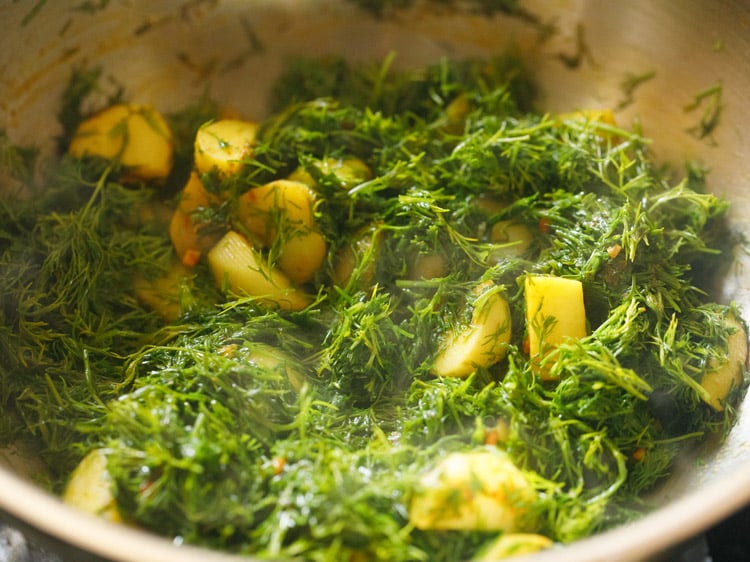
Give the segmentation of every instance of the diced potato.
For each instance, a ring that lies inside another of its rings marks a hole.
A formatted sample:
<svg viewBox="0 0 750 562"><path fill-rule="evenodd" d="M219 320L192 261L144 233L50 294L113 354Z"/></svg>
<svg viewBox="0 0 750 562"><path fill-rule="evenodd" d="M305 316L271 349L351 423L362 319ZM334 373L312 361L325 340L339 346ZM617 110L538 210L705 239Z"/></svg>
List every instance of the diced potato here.
<svg viewBox="0 0 750 562"><path fill-rule="evenodd" d="M202 183L197 173L193 172L181 193L177 209L173 213L169 228L170 238L177 254L183 264L187 266L193 266L197 264L203 254L209 250L217 241L220 234L205 227L195 216L195 212L219 203L219 198L207 192Z"/></svg>
<svg viewBox="0 0 750 562"><path fill-rule="evenodd" d="M132 104L117 104L101 111L82 122L78 127L69 146L69 154L75 157L96 156L111 160L118 160L125 170L124 179L164 180L170 173L173 163L173 140L171 131L164 117L151 106Z"/></svg>
<svg viewBox="0 0 750 562"><path fill-rule="evenodd" d="M549 548L553 545L553 541L549 538L543 535L532 533L504 533L482 550L479 556L473 559L478 562L491 562L533 553Z"/></svg>
<svg viewBox="0 0 750 562"><path fill-rule="evenodd" d="M561 114L559 117L560 120L575 119L583 119L589 121L594 121L608 124L616 127L616 121L613 110L609 108L605 108L603 109L584 109L572 112Z"/></svg>
<svg viewBox="0 0 750 562"><path fill-rule="evenodd" d="M476 207L484 216L489 217L498 213L507 208L508 203L493 196L485 194L481 194L473 200L473 203Z"/></svg>
<svg viewBox="0 0 750 562"><path fill-rule="evenodd" d="M358 158L352 157L347 158L327 158L317 161L313 165L317 167L323 175L334 174L340 183L343 189L350 189L372 178L372 173L370 169L363 161ZM310 173L305 168L297 168L287 179L303 183L314 189L317 187L316 182Z"/></svg>
<svg viewBox="0 0 750 562"><path fill-rule="evenodd" d="M490 251L489 261L495 261L524 255L530 248L534 240L534 236L531 229L526 225L511 219L495 221L489 233L489 241L496 246ZM481 195L474 200L475 207L488 218L499 213L508 207L508 203L491 196ZM480 231L479 235L484 235Z"/></svg>
<svg viewBox="0 0 750 562"><path fill-rule="evenodd" d="M576 280L546 275L527 275L525 281L525 294L526 316L530 357L538 360L548 354L568 338L579 339L587 336L586 316L581 282ZM546 371L542 371L542 376L546 377Z"/></svg>
<svg viewBox="0 0 750 562"><path fill-rule="evenodd" d="M199 236L198 227L195 223L190 215L176 209L173 214L170 224L169 229L170 238L176 253L179 258L184 265L189 266L196 266L204 252L204 248L199 248Z"/></svg>
<svg viewBox="0 0 750 562"><path fill-rule="evenodd" d="M449 454L435 467L422 476L411 500L409 511L409 521L417 528L423 530L494 530L512 532L518 530L533 530L534 523L528 507L536 500L536 492L523 472L517 468L505 451L488 447L475 451Z"/></svg>
<svg viewBox="0 0 750 562"><path fill-rule="evenodd" d="M240 172L252 156L258 129L258 125L253 122L234 119L223 119L206 124L199 129L196 135L194 146L194 161L196 169L201 173L217 172L220 177L227 178Z"/></svg>
<svg viewBox="0 0 750 562"><path fill-rule="evenodd" d="M558 118L560 122L567 120L576 119L588 122L600 123L613 126L617 126L616 120L612 109L607 108L603 109L585 109L568 113L561 114ZM596 134L603 140L610 138L614 141L620 140L608 131L600 129Z"/></svg>
<svg viewBox="0 0 750 562"><path fill-rule="evenodd" d="M465 93L461 93L454 98L446 107L445 111L446 121L446 129L449 133L456 134L462 133L464 128L466 118L472 110L471 102L469 98Z"/></svg>
<svg viewBox="0 0 750 562"><path fill-rule="evenodd" d="M207 254L209 266L219 287L237 294L246 294L250 296L259 297L260 301L287 310L301 310L311 302L308 297L292 286L290 280L280 271L270 268L247 240L237 232L229 231Z"/></svg>
<svg viewBox="0 0 750 562"><path fill-rule="evenodd" d="M742 323L733 315L728 315L726 319L727 324L735 330L727 339L727 353L725 361L718 366L713 362L710 371L703 376L700 384L707 392L709 397L706 401L715 411L722 411L724 407L724 401L732 389L739 387L742 383L743 372L748 358L748 335Z"/></svg>
<svg viewBox="0 0 750 562"><path fill-rule="evenodd" d="M383 230L376 224L371 224L362 229L353 236L351 243L340 249L336 256L333 279L335 284L341 287L348 287L350 283L354 282L361 288L366 288L371 286L375 277L377 261L383 244Z"/></svg>
<svg viewBox="0 0 750 562"><path fill-rule="evenodd" d="M442 255L436 254L418 254L410 260L408 277L413 280L426 280L438 278L447 275L448 271L446 260Z"/></svg>
<svg viewBox="0 0 750 562"><path fill-rule="evenodd" d="M244 355L244 359L249 363L256 365L261 368L278 372L283 373L286 377L293 389L299 392L302 388L306 381L306 377L300 364L283 351L268 345L262 344L253 344L251 349Z"/></svg>
<svg viewBox="0 0 750 562"><path fill-rule="evenodd" d="M265 246L269 246L273 243L281 228L285 226L294 227L311 227L314 223L313 213L315 201L315 195L308 186L299 182L288 180L278 180L251 189L241 196L238 202L238 218L246 229L251 233Z"/></svg>
<svg viewBox="0 0 750 562"><path fill-rule="evenodd" d="M177 319L182 312L181 298L182 286L192 278L192 272L182 264L176 262L170 269L161 276L153 279L148 279L139 275L134 278L134 288L136 296L144 305L160 314L165 321L171 322Z"/></svg>
<svg viewBox="0 0 750 562"><path fill-rule="evenodd" d="M105 451L96 448L86 455L72 473L63 494L63 501L73 507L113 522L121 523L123 520L119 512L112 490L112 481L106 465L107 461Z"/></svg>
<svg viewBox="0 0 750 562"><path fill-rule="evenodd" d="M316 227L314 216L315 195L308 186L302 183L288 180L279 180L251 189L240 197L238 205L238 217L243 226L264 246L278 245L278 267L295 283L304 283L311 280L324 261L327 249L325 240Z"/></svg>
<svg viewBox="0 0 750 562"><path fill-rule="evenodd" d="M302 284L311 280L324 262L327 251L327 245L322 234L314 230L310 230L302 234L297 235L284 242L276 265L295 283Z"/></svg>
<svg viewBox="0 0 750 562"><path fill-rule="evenodd" d="M432 370L438 376L466 377L480 367L489 367L505 357L511 337L511 319L509 303L501 294L501 288L492 283L480 284L476 289L478 296L475 302L470 325L455 333L450 333L443 343Z"/></svg>
<svg viewBox="0 0 750 562"><path fill-rule="evenodd" d="M183 212L189 214L201 209L217 205L221 202L221 198L208 192L202 182L198 173L192 171L180 195L178 202L178 209Z"/></svg>
<svg viewBox="0 0 750 562"><path fill-rule="evenodd" d="M501 246L493 248L491 252L491 259L499 259L516 257L524 255L529 249L533 242L533 234L527 225L507 220L497 222L493 226L490 235L490 241Z"/></svg>

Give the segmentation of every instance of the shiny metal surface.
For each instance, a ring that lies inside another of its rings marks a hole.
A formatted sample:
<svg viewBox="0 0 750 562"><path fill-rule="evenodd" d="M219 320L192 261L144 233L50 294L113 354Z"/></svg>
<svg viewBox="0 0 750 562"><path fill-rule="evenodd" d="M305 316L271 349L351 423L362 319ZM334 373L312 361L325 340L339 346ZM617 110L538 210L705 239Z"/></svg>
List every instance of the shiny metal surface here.
<svg viewBox="0 0 750 562"><path fill-rule="evenodd" d="M73 66L95 63L126 86L130 96L164 109L180 107L202 92L208 80L213 97L249 116L262 117L269 87L288 55L338 53L360 59L377 59L395 51L397 65L416 66L444 56L483 55L516 45L534 65L541 89L540 107L551 112L614 106L619 124L640 122L659 160L679 165L688 158L710 166L710 189L732 200L735 228L750 235L750 100L750 3L739 1L706 2L699 0L666 1L532 0L522 5L556 30L549 37L541 37L539 29L517 18L457 14L445 8L417 7L394 18L378 19L362 15L348 2L275 0L205 2L132 0L107 3L88 12L72 10L68 2L2 2L3 35L0 39L0 126L15 143L50 143L56 133L55 104ZM708 445L680 464L674 477L656 493L662 507L629 525L532 558L541 561L641 560L651 556L703 530L750 501L750 398L745 399L737 425L725 442ZM72 511L31 483L35 462L17 449L0 450L0 510L41 532L112 560L178 560L182 562L239 559L182 546L134 529L111 525ZM750 261L740 252L720 296L739 303L750 320ZM716 129L701 139L694 129L707 109L706 102L691 110L695 95L720 84L722 109ZM649 75L627 98L622 83Z"/></svg>

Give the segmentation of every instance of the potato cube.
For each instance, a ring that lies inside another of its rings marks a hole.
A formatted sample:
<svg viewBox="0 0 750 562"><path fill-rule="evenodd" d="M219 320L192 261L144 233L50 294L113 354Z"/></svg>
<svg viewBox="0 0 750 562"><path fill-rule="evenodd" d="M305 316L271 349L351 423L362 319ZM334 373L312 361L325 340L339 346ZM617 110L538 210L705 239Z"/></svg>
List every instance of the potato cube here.
<svg viewBox="0 0 750 562"><path fill-rule="evenodd" d="M604 123L609 125L616 126L616 119L613 110L609 108L602 109L584 109L559 115L559 120L578 119L589 121Z"/></svg>
<svg viewBox="0 0 750 562"><path fill-rule="evenodd" d="M411 500L408 519L417 528L423 530L475 530L482 531L495 530L511 532L534 526L528 509L537 497L536 492L523 472L516 467L508 455L502 450L488 447L480 450L449 454L435 467L422 476Z"/></svg>
<svg viewBox="0 0 750 562"><path fill-rule="evenodd" d="M106 465L107 461L105 452L101 449L94 449L84 457L71 474L63 495L64 502L78 509L103 518L112 522L122 523L122 518L118 510L112 489L112 480Z"/></svg>
<svg viewBox="0 0 750 562"><path fill-rule="evenodd" d="M530 357L539 360L569 338L578 339L587 336L587 327L582 284L578 280L545 275L527 275L525 281L525 294L526 316Z"/></svg>
<svg viewBox="0 0 750 562"><path fill-rule="evenodd" d="M170 238L177 254L182 263L187 266L193 266L197 264L203 254L211 248L218 240L219 234L205 227L195 215L196 211L218 203L220 199L206 191L197 173L193 172L181 193L177 209L174 212L169 227Z"/></svg>
<svg viewBox="0 0 750 562"><path fill-rule="evenodd" d="M489 545L481 550L479 556L474 559L477 562L491 562L533 553L549 548L553 545L553 541L549 538L543 535L532 533L504 533Z"/></svg>
<svg viewBox="0 0 750 562"><path fill-rule="evenodd" d="M208 253L208 263L218 286L239 295L245 294L251 296L258 297L260 302L287 310L301 310L311 302L308 297L292 286L290 280L280 271L270 268L263 258L244 237L234 231L229 231Z"/></svg>
<svg viewBox="0 0 750 562"><path fill-rule="evenodd" d="M343 158L329 158L331 157L314 162L313 165L323 174L333 174L340 183L342 188L348 190L372 178L372 173L370 169L363 161L358 158L353 157ZM310 173L305 168L300 168L291 173L287 179L303 183L314 189L317 188L316 182Z"/></svg>
<svg viewBox="0 0 750 562"><path fill-rule="evenodd" d="M702 377L700 385L708 392L708 399L703 398L715 411L723 411L725 399L732 389L739 387L742 383L743 372L748 358L748 336L744 326L736 316L730 314L726 319L727 324L735 330L727 337L727 352L725 361L717 365L715 361L709 365L710 370Z"/></svg>
<svg viewBox="0 0 750 562"><path fill-rule="evenodd" d="M493 260L523 256L529 249L533 242L533 234L527 225L507 220L503 220L494 224L491 230L490 237L491 242L498 245L491 250L490 257Z"/></svg>
<svg viewBox="0 0 750 562"><path fill-rule="evenodd" d="M279 180L251 189L239 198L238 217L243 226L264 246L278 245L278 267L295 283L304 283L311 280L324 261L327 249L325 240L316 227L314 216L315 195L307 185L299 182L287 180Z"/></svg>
<svg viewBox="0 0 750 562"><path fill-rule="evenodd" d="M238 173L245 167L247 160L251 158L256 140L258 125L253 122L234 119L225 119L209 123L201 127L197 132L194 144L194 161L196 169L201 173L216 171L221 178L228 178Z"/></svg>
<svg viewBox="0 0 750 562"><path fill-rule="evenodd" d="M349 288L349 284L354 284L357 288L364 289L371 287L375 279L378 260L384 243L384 231L379 224L375 223L365 226L353 235L350 243L340 249L336 254L333 277L334 282L338 287Z"/></svg>
<svg viewBox="0 0 750 562"><path fill-rule="evenodd" d="M171 322L177 319L182 312L181 294L184 283L189 283L192 277L191 270L180 263L174 263L171 268L162 275L151 280L139 275L134 278L134 288L136 296L141 303L160 314L166 322Z"/></svg>
<svg viewBox="0 0 750 562"><path fill-rule="evenodd" d="M499 287L491 283L479 285L475 290L479 295L475 303L470 325L454 333L450 333L443 344L434 364L433 371L438 376L466 377L480 367L488 367L499 361L506 355L511 336L511 319L509 303L502 295Z"/></svg>
<svg viewBox="0 0 750 562"><path fill-rule="evenodd" d="M164 117L151 106L131 104L118 104L105 109L82 122L78 127L73 137L68 150L70 155L75 157L96 156L119 162L124 168L124 179L158 180L166 178L170 174L173 163L173 141L171 131Z"/></svg>

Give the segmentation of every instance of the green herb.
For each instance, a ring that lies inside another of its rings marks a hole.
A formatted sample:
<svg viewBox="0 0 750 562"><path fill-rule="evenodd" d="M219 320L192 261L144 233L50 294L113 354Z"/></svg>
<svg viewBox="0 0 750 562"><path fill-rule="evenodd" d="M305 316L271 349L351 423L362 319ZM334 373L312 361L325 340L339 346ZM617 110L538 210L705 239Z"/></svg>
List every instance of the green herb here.
<svg viewBox="0 0 750 562"><path fill-rule="evenodd" d="M588 59L589 62L593 63L593 59L588 45L585 40L585 30L583 24L578 24L576 27L576 39L575 50L573 54L561 53L557 54L559 59L568 69L575 69L579 67L583 61Z"/></svg>
<svg viewBox="0 0 750 562"><path fill-rule="evenodd" d="M684 112L691 112L703 108L702 114L698 124L688 129L689 133L700 139L710 138L719 123L721 114L724 107L722 100L722 95L723 89L721 84L717 84L706 89L696 94L692 102L684 106Z"/></svg>
<svg viewBox="0 0 750 562"><path fill-rule="evenodd" d="M623 98L617 105L618 109L621 109L633 103L636 90L643 84L653 79L656 75L656 71L651 71L640 74L627 74L620 84L623 94Z"/></svg>
<svg viewBox="0 0 750 562"><path fill-rule="evenodd" d="M71 8L75 11L78 11L89 14L94 14L107 8L110 0L86 0Z"/></svg>
<svg viewBox="0 0 750 562"><path fill-rule="evenodd" d="M23 18L21 22L22 26L28 25L33 19L41 10L47 2L47 0L38 0L31 9Z"/></svg>
<svg viewBox="0 0 750 562"><path fill-rule="evenodd" d="M264 44L258 36L252 25L247 19L243 17L239 20L248 44L247 48L232 58L223 65L223 70L226 71L237 68L243 64L245 60L252 56L263 52L265 48Z"/></svg>
<svg viewBox="0 0 750 562"><path fill-rule="evenodd" d="M28 188L34 185L35 176L35 168L39 153L39 150L35 147L25 147L12 144L8 138L7 134L4 130L0 130L0 169L3 180L13 180ZM6 192L12 190L8 186Z"/></svg>

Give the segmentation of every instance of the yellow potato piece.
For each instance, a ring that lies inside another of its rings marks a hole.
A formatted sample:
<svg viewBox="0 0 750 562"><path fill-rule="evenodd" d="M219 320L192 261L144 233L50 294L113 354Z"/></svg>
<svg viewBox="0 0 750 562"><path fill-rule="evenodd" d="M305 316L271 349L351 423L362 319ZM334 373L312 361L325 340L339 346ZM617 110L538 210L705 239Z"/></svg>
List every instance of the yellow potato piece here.
<svg viewBox="0 0 750 562"><path fill-rule="evenodd" d="M581 282L572 279L543 275L527 275L525 281L525 295L526 317L530 355L532 359L540 359L569 338L578 339L587 336L586 316Z"/></svg>
<svg viewBox="0 0 750 562"><path fill-rule="evenodd" d="M68 150L69 154L75 157L95 156L118 161L125 169L124 178L157 180L166 178L171 173L173 162L173 140L171 131L164 117L150 105L118 104L105 109L82 122L75 132Z"/></svg>
<svg viewBox="0 0 750 562"><path fill-rule="evenodd" d="M338 158L330 158L330 157L315 162L313 165L319 169L322 174L333 174L339 181L343 189L350 189L372 178L372 173L370 169L363 161L356 157ZM287 179L303 183L314 189L318 186L310 173L305 168L297 168Z"/></svg>
<svg viewBox="0 0 750 562"><path fill-rule="evenodd" d="M277 180L251 189L240 197L238 204L238 217L245 228L255 236L265 246L271 245L282 227L311 227L314 223L313 210L316 196L306 184L289 180Z"/></svg>
<svg viewBox="0 0 750 562"><path fill-rule="evenodd" d="M449 273L448 265L445 258L439 254L417 254L410 260L408 274L408 278L414 280L428 280L443 277Z"/></svg>
<svg viewBox="0 0 750 562"><path fill-rule="evenodd" d="M507 220L497 222L493 226L490 235L490 241L494 244L498 244L498 247L493 248L490 255L491 259L497 259L517 257L524 255L529 249L533 242L533 236L532 232L527 225Z"/></svg>
<svg viewBox="0 0 750 562"><path fill-rule="evenodd" d="M140 276L136 276L134 280L134 288L136 296L144 305L160 314L166 322L171 322L177 319L182 312L181 298L182 286L192 278L191 270L180 263L176 263L161 276L151 279Z"/></svg>
<svg viewBox="0 0 750 562"><path fill-rule="evenodd" d="M377 263L383 244L384 233L379 224L370 224L363 228L354 235L350 243L343 247L337 252L334 266L333 281L337 286L347 288L353 281L361 289L368 288L372 285L375 278Z"/></svg>
<svg viewBox="0 0 750 562"><path fill-rule="evenodd" d="M183 189L178 202L178 209L185 213L191 213L197 210L219 204L221 201L220 197L210 193L206 190L199 176L196 172L191 172L190 176Z"/></svg>
<svg viewBox="0 0 750 562"><path fill-rule="evenodd" d="M251 158L256 141L258 125L253 122L234 119L224 119L209 123L201 127L197 132L194 144L194 161L196 169L201 173L207 173L215 171L223 178L228 178L238 173L245 167L247 160Z"/></svg>
<svg viewBox="0 0 750 562"><path fill-rule="evenodd" d="M582 120L588 122L601 123L615 127L617 125L615 116L612 109L606 108L604 109L586 109L562 114L558 116L558 122L569 120ZM610 132L603 129L599 129L596 134L603 140L611 139L613 141L619 141L618 137Z"/></svg>
<svg viewBox="0 0 750 562"><path fill-rule="evenodd" d="M324 262L327 251L327 245L323 236L318 231L310 230L301 233L284 242L281 249L277 262L278 267L295 283L302 284L311 280Z"/></svg>
<svg viewBox="0 0 750 562"><path fill-rule="evenodd" d="M234 293L258 297L261 302L288 310L301 310L311 302L308 297L292 286L290 280L280 271L270 268L247 240L235 231L229 231L208 253L208 263L218 286Z"/></svg>
<svg viewBox="0 0 750 562"><path fill-rule="evenodd" d="M300 364L283 351L268 345L262 344L252 344L252 349L242 358L249 363L255 365L260 368L278 372L284 374L294 390L298 392L302 389L306 381L306 377L302 369Z"/></svg>
<svg viewBox="0 0 750 562"><path fill-rule="evenodd" d="M473 559L477 562L488 562L500 560L533 553L549 548L553 545L553 541L549 538L543 535L532 533L504 533L483 550L480 555Z"/></svg>
<svg viewBox="0 0 750 562"><path fill-rule="evenodd" d="M500 212L504 209L508 207L508 203L493 196L482 193L473 200L475 206L481 213L487 217L489 217Z"/></svg>
<svg viewBox="0 0 750 562"><path fill-rule="evenodd" d="M112 481L106 466L106 455L102 449L95 449L86 455L72 473L63 494L63 501L76 508L86 512L103 518L110 521L119 523L123 521L118 509L112 490Z"/></svg>
<svg viewBox="0 0 750 562"><path fill-rule="evenodd" d="M718 366L712 365L713 369L702 377L700 385L707 391L709 398L704 400L716 411L723 411L725 399L732 389L739 387L742 383L743 372L748 358L748 335L742 323L733 315L729 315L726 319L727 324L736 330L727 337L727 353L725 361Z"/></svg>
<svg viewBox="0 0 750 562"><path fill-rule="evenodd" d="M238 205L238 217L243 226L265 247L278 243L278 266L294 283L304 283L310 281L323 263L327 249L325 239L317 229L314 218L315 195L307 185L299 182L287 180L278 180L268 184L251 189L240 197Z"/></svg>
<svg viewBox="0 0 750 562"><path fill-rule="evenodd" d="M449 334L442 346L433 366L433 372L439 376L466 377L480 367L489 367L505 357L511 337L511 318L509 303L500 293L501 288L490 282L477 287L479 295L475 302L470 325L458 332Z"/></svg>
<svg viewBox="0 0 750 562"><path fill-rule="evenodd" d="M560 120L575 119L581 119L609 124L609 125L616 126L616 119L613 110L609 108L602 109L584 109L572 112L560 114L559 117Z"/></svg>
<svg viewBox="0 0 750 562"><path fill-rule="evenodd" d="M421 530L494 530L512 532L534 526L528 514L529 505L537 498L535 491L522 471L518 469L504 451L490 447L474 451L449 454L432 469L422 476L410 502L409 519L412 525Z"/></svg>
<svg viewBox="0 0 750 562"><path fill-rule="evenodd" d="M193 266L197 264L203 254L211 248L217 241L219 237L217 233L203 228L202 224L195 218L194 213L202 208L218 204L219 198L206 191L197 173L193 172L181 193L178 206L174 212L169 225L170 238L177 254L183 264L187 266Z"/></svg>
<svg viewBox="0 0 750 562"><path fill-rule="evenodd" d="M463 131L465 120L473 108L470 100L467 94L461 93L454 98L446 107L445 114L447 122L446 127L450 133L459 134Z"/></svg>

